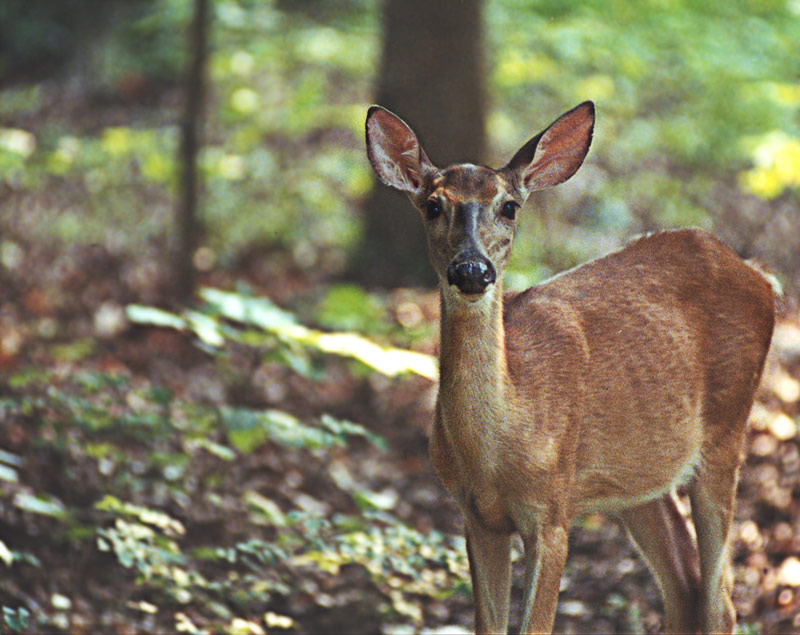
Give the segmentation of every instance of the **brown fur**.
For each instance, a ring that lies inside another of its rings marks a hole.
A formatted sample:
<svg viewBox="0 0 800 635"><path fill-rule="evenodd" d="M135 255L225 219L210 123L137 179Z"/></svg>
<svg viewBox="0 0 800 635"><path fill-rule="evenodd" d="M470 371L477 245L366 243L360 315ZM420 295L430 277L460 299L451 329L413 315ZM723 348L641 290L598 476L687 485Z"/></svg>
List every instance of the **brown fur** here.
<svg viewBox="0 0 800 635"><path fill-rule="evenodd" d="M439 394L429 451L438 478L459 504L464 515L476 608L476 628L482 632L504 632L507 626L510 534L518 531L525 545L526 571L523 632L551 631L570 527L577 515L594 509L618 515L662 586L668 632L732 632L735 621L726 548L746 422L770 343L774 322L774 293L769 281L715 237L698 230L667 231L643 237L617 252L575 268L522 293L502 295L502 273L509 259L516 224L498 212L507 200L525 202L525 182L544 187L564 181L579 167L591 139L593 110L584 104L569 112L521 149L502 171L462 164L440 171L429 164L413 165L413 174L424 174L417 187L405 187L410 180L384 165L372 164L386 183L407 191L420 210L433 196L443 207L442 215L426 221L431 261L441 280L442 303ZM447 282L446 268L466 250L488 259L498 271L497 280L480 295L465 296ZM670 493L679 483L688 485L697 533L695 545ZM415 137L392 120L384 126L384 112L373 113L377 130L392 129L400 146L419 148Z"/></svg>

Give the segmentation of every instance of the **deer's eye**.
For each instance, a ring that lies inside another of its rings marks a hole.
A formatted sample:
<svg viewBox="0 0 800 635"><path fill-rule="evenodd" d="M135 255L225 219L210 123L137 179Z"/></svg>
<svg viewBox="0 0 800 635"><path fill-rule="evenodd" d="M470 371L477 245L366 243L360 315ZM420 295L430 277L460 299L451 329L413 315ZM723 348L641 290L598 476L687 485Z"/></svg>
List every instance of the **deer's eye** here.
<svg viewBox="0 0 800 635"><path fill-rule="evenodd" d="M442 212L441 206L438 200L434 199L431 199L426 202L425 207L425 212L427 220L432 220L440 216Z"/></svg>
<svg viewBox="0 0 800 635"><path fill-rule="evenodd" d="M516 202L512 201L507 201L502 207L500 212L502 216L510 220L514 220L516 215L517 210L519 206Z"/></svg>

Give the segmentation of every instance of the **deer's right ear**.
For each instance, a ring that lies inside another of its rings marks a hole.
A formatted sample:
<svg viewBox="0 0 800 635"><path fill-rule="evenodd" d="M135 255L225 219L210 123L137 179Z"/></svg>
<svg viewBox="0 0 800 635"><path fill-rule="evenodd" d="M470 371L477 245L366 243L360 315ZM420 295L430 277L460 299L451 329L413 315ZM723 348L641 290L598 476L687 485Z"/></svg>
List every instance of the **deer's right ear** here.
<svg viewBox="0 0 800 635"><path fill-rule="evenodd" d="M411 128L401 119L383 107L373 106L368 110L366 122L366 144L368 157L374 171L383 183L398 190L406 192L413 196L419 193L422 187L425 173L434 169Z"/></svg>

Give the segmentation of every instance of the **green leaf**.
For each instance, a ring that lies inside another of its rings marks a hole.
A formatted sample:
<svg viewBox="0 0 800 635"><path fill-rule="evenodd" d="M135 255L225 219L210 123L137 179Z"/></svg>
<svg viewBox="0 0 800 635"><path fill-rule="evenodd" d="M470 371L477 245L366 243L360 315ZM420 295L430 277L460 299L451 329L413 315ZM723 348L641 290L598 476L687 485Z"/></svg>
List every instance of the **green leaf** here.
<svg viewBox="0 0 800 635"><path fill-rule="evenodd" d="M258 298L211 288L204 288L200 290L200 295L212 308L223 316L231 320L256 326L268 331L275 331L298 323L293 314L278 307L266 298Z"/></svg>
<svg viewBox="0 0 800 635"><path fill-rule="evenodd" d="M231 442L240 452L250 453L268 440L293 448L315 449L343 444L340 439L326 431L306 425L291 414L276 410L257 411L240 408L223 408L221 414Z"/></svg>
<svg viewBox="0 0 800 635"><path fill-rule="evenodd" d="M235 451L223 445L217 443L205 438L200 438L192 441L191 444L197 447L202 448L221 459L227 461L233 461L236 457Z"/></svg>
<svg viewBox="0 0 800 635"><path fill-rule="evenodd" d="M365 428L361 425L353 422L336 418L328 414L323 414L320 421L323 427L339 437L350 436L358 436L363 437L379 448L384 451L388 449L388 445L385 439L379 435L373 433Z"/></svg>
<svg viewBox="0 0 800 635"><path fill-rule="evenodd" d="M18 492L14 498L14 505L22 510L33 513L60 518L66 517L67 513L66 509L62 502L53 496L38 495L34 495L27 492Z"/></svg>
<svg viewBox="0 0 800 635"><path fill-rule="evenodd" d="M5 543L0 539L0 561L4 562L7 566L11 566L14 560L14 556L11 550L9 550Z"/></svg>
<svg viewBox="0 0 800 635"><path fill-rule="evenodd" d="M243 502L255 511L271 525L277 527L286 527L289 523L287 517L275 502L267 498L252 490L249 490L243 494Z"/></svg>
<svg viewBox="0 0 800 635"><path fill-rule="evenodd" d="M109 511L135 518L148 525L152 525L163 531L166 535L181 536L185 534L185 529L182 523L163 512L146 507L130 503L123 502L111 495L105 495L101 500L95 503L95 508L99 510Z"/></svg>
<svg viewBox="0 0 800 635"><path fill-rule="evenodd" d="M4 605L2 608L4 622L12 632L17 633L26 630L29 626L30 622L29 621L30 613L25 607L12 608Z"/></svg>
<svg viewBox="0 0 800 635"><path fill-rule="evenodd" d="M0 463L3 463L17 467L23 467L25 461L22 457L7 451L0 449Z"/></svg>
<svg viewBox="0 0 800 635"><path fill-rule="evenodd" d="M0 464L0 480L8 482L18 482L18 474L16 470L12 468L2 464Z"/></svg>
<svg viewBox="0 0 800 635"><path fill-rule="evenodd" d="M391 490L384 492L378 492L367 490L360 490L353 493L354 500L360 509L365 509L388 510L393 509L397 503L398 499L397 492Z"/></svg>
<svg viewBox="0 0 800 635"><path fill-rule="evenodd" d="M210 310L227 319L260 328L275 335L286 344L292 344L326 353L355 359L373 369L391 377L407 373L414 373L433 380L438 376L437 361L433 356L413 351L389 347L384 347L357 333L345 332L328 333L308 328L298 323L294 315L277 307L266 298L255 298L209 288L200 291ZM181 329L189 328L206 344L216 348L221 347L227 338L241 339L239 331L235 331L218 322L215 317L195 311L186 311L183 317L155 308L138 305L129 305L126 310L129 319L134 322ZM299 370L307 370L300 365Z"/></svg>
<svg viewBox="0 0 800 635"><path fill-rule="evenodd" d="M142 324L147 324L155 326L166 327L182 330L186 328L187 322L185 319L175 314L154 307L132 304L126 307L126 316L132 322Z"/></svg>

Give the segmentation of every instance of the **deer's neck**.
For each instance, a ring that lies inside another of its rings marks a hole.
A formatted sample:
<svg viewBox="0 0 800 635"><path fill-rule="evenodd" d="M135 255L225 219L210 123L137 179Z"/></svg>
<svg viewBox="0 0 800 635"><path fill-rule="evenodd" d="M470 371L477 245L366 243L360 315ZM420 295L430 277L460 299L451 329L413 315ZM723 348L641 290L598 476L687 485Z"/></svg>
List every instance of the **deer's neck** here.
<svg viewBox="0 0 800 635"><path fill-rule="evenodd" d="M442 289L441 308L440 378L439 401L447 431L453 436L480 434L486 431L501 418L509 384L504 339L502 289L499 282L488 291L493 294L472 305L467 305L462 299L450 294L448 289Z"/></svg>

